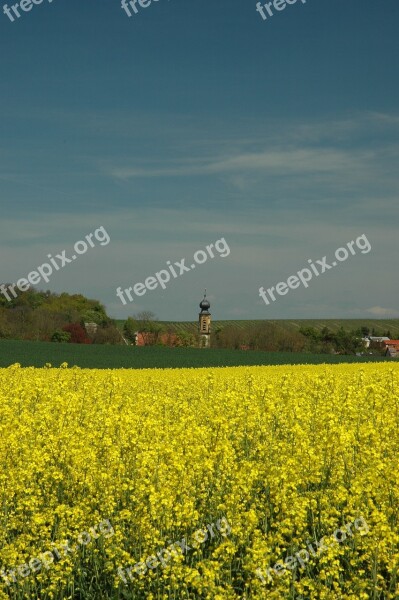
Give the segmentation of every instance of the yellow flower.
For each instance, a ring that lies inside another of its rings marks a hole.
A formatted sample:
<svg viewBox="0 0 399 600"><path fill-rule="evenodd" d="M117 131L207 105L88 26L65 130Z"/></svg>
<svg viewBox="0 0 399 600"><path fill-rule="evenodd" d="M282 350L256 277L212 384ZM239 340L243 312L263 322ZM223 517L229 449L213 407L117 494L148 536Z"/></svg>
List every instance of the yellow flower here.
<svg viewBox="0 0 399 600"><path fill-rule="evenodd" d="M82 598L103 597L113 588L115 600L125 594L141 599L198 597L203 600L272 599L303 595L311 600L354 600L377 596L394 600L399 594L395 577L399 564L399 478L397 464L399 449L399 364L292 366L164 370L83 370L63 364L60 368L24 369L18 363L0 371L0 569L0 599L10 598L5 578L14 569L19 598L50 598L64 600L77 594ZM51 551L55 561L28 576L23 566ZM298 553L303 562L289 569L285 561ZM327 546L324 552L316 553L322 538Z"/></svg>

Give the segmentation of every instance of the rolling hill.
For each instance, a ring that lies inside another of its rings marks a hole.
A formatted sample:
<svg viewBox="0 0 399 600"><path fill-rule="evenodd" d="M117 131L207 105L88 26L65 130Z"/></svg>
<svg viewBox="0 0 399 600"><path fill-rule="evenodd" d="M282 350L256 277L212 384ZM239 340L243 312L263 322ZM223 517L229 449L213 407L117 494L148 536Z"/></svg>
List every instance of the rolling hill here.
<svg viewBox="0 0 399 600"><path fill-rule="evenodd" d="M364 327L368 327L371 332L374 328L376 335L383 335L384 332L390 331L392 339L399 339L399 319L297 319L295 320L272 320L268 321L288 331L297 331L302 327L313 327L321 331L325 327L329 328L333 332L338 330L341 326L346 330L355 330ZM220 327L236 326L239 329L243 330L250 326L264 323L266 320L216 320L212 322L212 330L215 331ZM197 322L160 321L161 324L177 333L182 332L186 332L193 333L197 331ZM124 320L117 320L118 327L122 329Z"/></svg>

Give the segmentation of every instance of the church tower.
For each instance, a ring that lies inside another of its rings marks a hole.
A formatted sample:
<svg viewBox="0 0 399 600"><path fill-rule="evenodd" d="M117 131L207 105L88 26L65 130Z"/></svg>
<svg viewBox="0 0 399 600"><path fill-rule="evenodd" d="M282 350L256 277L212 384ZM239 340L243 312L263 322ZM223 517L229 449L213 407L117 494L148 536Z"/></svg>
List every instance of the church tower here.
<svg viewBox="0 0 399 600"><path fill-rule="evenodd" d="M210 304L206 297L206 289L205 291L203 300L199 304L201 311L199 314L199 329L200 343L200 347L206 348L210 348L211 319L211 313L209 312Z"/></svg>

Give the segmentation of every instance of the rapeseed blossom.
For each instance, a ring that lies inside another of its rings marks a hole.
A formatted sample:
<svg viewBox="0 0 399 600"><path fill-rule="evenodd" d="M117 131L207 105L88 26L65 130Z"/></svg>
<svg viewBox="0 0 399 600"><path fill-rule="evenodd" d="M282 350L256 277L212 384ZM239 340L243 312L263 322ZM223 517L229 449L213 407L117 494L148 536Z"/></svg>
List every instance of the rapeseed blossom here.
<svg viewBox="0 0 399 600"><path fill-rule="evenodd" d="M397 572L399 565L399 365L392 362L382 364L251 367L212 369L146 370L82 370L78 368L20 368L19 364L0 371L0 598L61 600L102 598L231 600L238 599L287 599L354 600L372 598L399 599ZM228 537L215 536L186 553L177 553L160 569L150 569L138 575L126 586L118 575L120 566L141 563L163 548L224 517L232 528ZM353 535L281 575L263 583L258 575L284 557L292 556L360 517L368 524L368 535ZM52 548L71 540L108 518L114 535L99 537L54 561L50 568L19 577L9 586L3 575Z"/></svg>

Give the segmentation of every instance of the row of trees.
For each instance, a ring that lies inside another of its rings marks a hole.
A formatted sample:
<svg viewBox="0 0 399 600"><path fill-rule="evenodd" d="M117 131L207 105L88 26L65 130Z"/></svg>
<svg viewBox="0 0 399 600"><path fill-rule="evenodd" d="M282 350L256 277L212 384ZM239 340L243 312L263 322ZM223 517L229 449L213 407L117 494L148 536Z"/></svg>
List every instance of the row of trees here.
<svg viewBox="0 0 399 600"><path fill-rule="evenodd" d="M219 348L227 348L272 351L300 352L305 350L306 340L300 333L293 331L288 331L279 325L266 321L259 324L247 324L244 329L234 325L220 326L215 329L212 334L212 346Z"/></svg>
<svg viewBox="0 0 399 600"><path fill-rule="evenodd" d="M194 326L192 331L176 331L175 327L160 323L152 312L146 311L128 318L124 324L122 335L115 323L106 313L105 307L97 300L89 299L80 294L71 295L66 293L56 294L49 291L37 291L32 288L9 301L0 294L0 338L50 341L64 343L135 344L137 331L144 335L146 346L159 344L171 346L199 347L199 337ZM255 350L301 352L352 354L366 350L361 338L368 335L385 335L390 338L390 332L377 332L366 327L362 327L355 331L348 331L342 327L334 333L325 326L321 331L309 326L296 330L288 330L277 323L265 321L261 323L246 324L243 328L235 325L217 326L212 333L212 347L238 349L242 348ZM87 332L84 323L93 323L97 325L96 331Z"/></svg>
<svg viewBox="0 0 399 600"><path fill-rule="evenodd" d="M365 346L358 331L347 331L342 327L336 332L332 332L329 328L325 327L320 331L310 327L306 327L299 330L302 335L307 339L307 347L311 352L320 353L354 354L365 350Z"/></svg>
<svg viewBox="0 0 399 600"><path fill-rule="evenodd" d="M144 311L128 318L124 324L123 331L124 338L132 344L136 344L136 337L137 331L145 335L146 345L165 345L175 347L186 347L193 346L197 347L199 342L198 335L188 332L181 332L177 333L173 327L160 323L155 315L149 311Z"/></svg>
<svg viewBox="0 0 399 600"><path fill-rule="evenodd" d="M362 337L368 335L385 336L390 337L390 332L378 332L374 330L370 331L366 326L356 330L347 330L341 327L335 333L325 326L321 331L311 327L304 327L297 330L289 330L275 323L265 321L260 324L247 325L244 329L231 325L224 328L220 327L214 331L212 338L212 346L224 348L246 348L255 350L276 351L347 354L347 355L364 352L366 348ZM371 347L369 351L373 350L377 353L381 353L379 346Z"/></svg>
<svg viewBox="0 0 399 600"><path fill-rule="evenodd" d="M334 332L325 327L321 331L311 327L302 328L297 331L289 330L278 324L266 321L261 323L247 324L243 328L233 324L215 328L212 333L212 347L221 348L271 351L353 354L366 350L361 337L367 334L362 331L348 331L341 327L338 331ZM198 334L188 332L176 334L174 330L160 323L152 313L144 312L127 319L124 325L124 335L131 343L135 343L137 332L145 333L147 345L156 344L199 347Z"/></svg>
<svg viewBox="0 0 399 600"><path fill-rule="evenodd" d="M370 336L375 337L387 337L391 338L391 334L390 330L384 331L379 331L374 328L374 326L371 330L370 328L366 326L362 326L364 327L361 327L357 330L354 332L358 335L362 335L364 337Z"/></svg>
<svg viewBox="0 0 399 600"><path fill-rule="evenodd" d="M369 336L383 337L381 336L391 337L390 331L378 331L374 329L370 330L369 327L364 326L354 330L346 330L341 326L336 332L332 332L329 328L325 327L320 331L311 327L301 328L299 331L305 336L308 341L307 347L310 351L318 353L328 353L351 354L360 353L365 351L365 344L362 338ZM368 350L369 353L381 354L384 353L379 344L371 344Z"/></svg>

